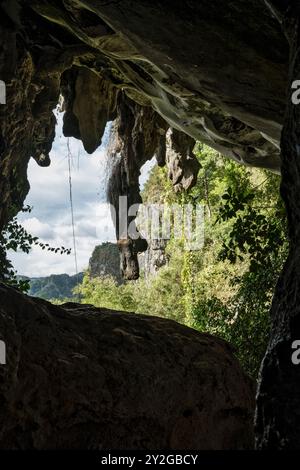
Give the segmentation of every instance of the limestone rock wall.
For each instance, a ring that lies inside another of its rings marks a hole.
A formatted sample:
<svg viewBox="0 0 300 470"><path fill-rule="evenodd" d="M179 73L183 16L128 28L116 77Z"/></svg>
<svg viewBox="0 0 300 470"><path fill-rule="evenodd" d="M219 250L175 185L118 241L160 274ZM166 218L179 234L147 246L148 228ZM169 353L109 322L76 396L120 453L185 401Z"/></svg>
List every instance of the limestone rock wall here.
<svg viewBox="0 0 300 470"><path fill-rule="evenodd" d="M253 447L253 422L254 392L253 385L243 372L229 345L220 339L200 333L169 320L96 308L72 303L61 306L55 306L43 300L27 297L0 284L0 339L6 342L7 365L0 365L0 396L1 404L0 449L200 449L244 449Z"/></svg>
<svg viewBox="0 0 300 470"><path fill-rule="evenodd" d="M55 120L51 110L56 106L60 92L64 95L66 111L64 133L82 139L87 151L92 152L100 143L106 121L116 117L116 100L120 91L136 104L153 109L165 125L206 143L222 153L242 163L279 170L279 143L284 111L287 79L288 44L279 24L262 1L237 0L227 5L209 1L183 3L178 1L152 1L150 9L148 1L133 2L126 0L119 2L93 1L15 0L11 2L2 0L0 4L0 79L5 81L7 88L7 106L0 106L0 168L2 176L0 188L1 203L0 214L0 227L19 210L29 188L26 175L28 161L31 156L41 165L48 165L54 130ZM163 161L163 154L158 150L159 160Z"/></svg>
<svg viewBox="0 0 300 470"><path fill-rule="evenodd" d="M117 245L118 244L107 242L102 244L95 247L89 261L89 265L88 269L91 277L111 276L119 283L124 282L121 276L120 259L119 251Z"/></svg>

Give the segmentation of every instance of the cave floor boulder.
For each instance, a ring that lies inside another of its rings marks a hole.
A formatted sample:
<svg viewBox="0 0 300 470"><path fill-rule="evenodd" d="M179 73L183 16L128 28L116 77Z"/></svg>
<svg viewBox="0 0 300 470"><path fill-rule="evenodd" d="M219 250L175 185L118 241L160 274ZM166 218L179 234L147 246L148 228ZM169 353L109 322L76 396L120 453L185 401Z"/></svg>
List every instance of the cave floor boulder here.
<svg viewBox="0 0 300 470"><path fill-rule="evenodd" d="M107 310L74 303L57 306L42 300L26 296L0 283L0 340L6 344L6 364L0 364L0 449L236 449L253 448L253 416L255 403L253 384L242 370L229 344L218 338L201 333L166 319Z"/></svg>

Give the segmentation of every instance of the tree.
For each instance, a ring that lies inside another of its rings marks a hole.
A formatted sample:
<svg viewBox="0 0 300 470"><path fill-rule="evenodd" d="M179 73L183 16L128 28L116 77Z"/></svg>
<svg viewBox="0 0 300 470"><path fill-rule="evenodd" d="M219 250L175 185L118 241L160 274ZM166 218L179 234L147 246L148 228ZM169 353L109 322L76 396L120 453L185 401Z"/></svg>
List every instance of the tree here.
<svg viewBox="0 0 300 470"><path fill-rule="evenodd" d="M189 193L175 193L166 176L166 169L157 167L153 168L143 193L143 200L150 203L204 204L206 208L205 229L205 241L203 249L198 251L186 251L182 241L171 239L167 246L168 264L160 269L156 275L118 286L114 281L106 279L90 279L87 275L80 290L84 302L107 307L166 317L195 328L222 337L234 346L244 368L253 378L257 377L259 367L266 349L269 333L269 308L278 274L282 266L287 251L284 207L278 195L280 178L266 171L244 167L222 157L204 145L197 144L195 150L201 164L197 183Z"/></svg>

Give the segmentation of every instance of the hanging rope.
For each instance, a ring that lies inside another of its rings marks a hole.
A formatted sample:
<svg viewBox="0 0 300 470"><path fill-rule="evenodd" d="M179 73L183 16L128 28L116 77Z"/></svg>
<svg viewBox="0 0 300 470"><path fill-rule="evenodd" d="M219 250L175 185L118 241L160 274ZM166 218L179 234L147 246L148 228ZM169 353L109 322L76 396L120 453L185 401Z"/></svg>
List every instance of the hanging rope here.
<svg viewBox="0 0 300 470"><path fill-rule="evenodd" d="M76 238L75 232L74 211L73 205L72 184L72 177L71 166L72 154L70 148L69 137L67 140L68 160L69 182L69 193L70 203L71 215L72 229L73 245L74 255L75 265L75 269L77 280L78 278L78 264L77 259Z"/></svg>

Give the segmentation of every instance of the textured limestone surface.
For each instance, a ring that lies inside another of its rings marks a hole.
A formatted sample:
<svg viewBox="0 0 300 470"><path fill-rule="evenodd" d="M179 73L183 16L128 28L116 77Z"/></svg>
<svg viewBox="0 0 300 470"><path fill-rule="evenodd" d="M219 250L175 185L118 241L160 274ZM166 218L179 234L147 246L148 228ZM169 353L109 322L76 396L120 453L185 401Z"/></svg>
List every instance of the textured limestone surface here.
<svg viewBox="0 0 300 470"><path fill-rule="evenodd" d="M0 449L13 449L85 448L92 449L246 449L253 445L253 426L254 394L253 385L243 372L229 345L224 341L188 328L171 321L154 317L118 312L72 303L57 307L45 301L23 295L0 284L0 339L6 342L7 364L0 367L0 394L1 406Z"/></svg>

